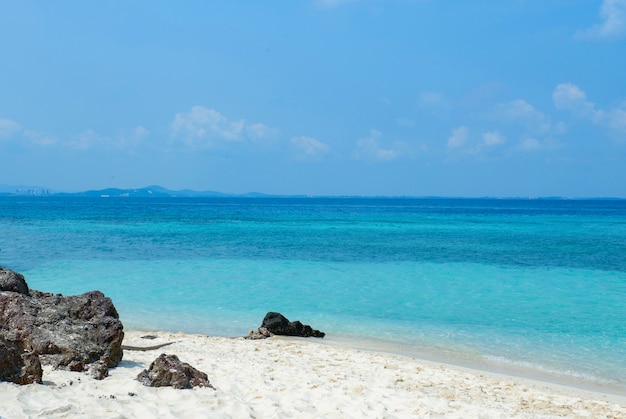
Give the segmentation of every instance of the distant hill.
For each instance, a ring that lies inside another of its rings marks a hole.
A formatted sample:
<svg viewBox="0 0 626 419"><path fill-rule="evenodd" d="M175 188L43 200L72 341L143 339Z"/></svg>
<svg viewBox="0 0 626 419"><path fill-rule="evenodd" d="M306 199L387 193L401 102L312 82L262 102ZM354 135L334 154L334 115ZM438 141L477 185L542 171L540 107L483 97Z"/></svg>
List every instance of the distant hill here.
<svg viewBox="0 0 626 419"><path fill-rule="evenodd" d="M59 193L54 195L88 196L89 197L213 197L217 198L222 197L270 197L275 196L253 192L242 194L230 194L213 191L196 191L188 189L180 190L172 190L156 185L134 189L107 188L98 190L91 190L82 192L70 193Z"/></svg>
<svg viewBox="0 0 626 419"><path fill-rule="evenodd" d="M230 195L212 191L195 191L187 189L183 190L170 190L157 185L133 189L108 188L97 190L92 190L81 192L57 194L58 195L86 196L89 197L226 197Z"/></svg>

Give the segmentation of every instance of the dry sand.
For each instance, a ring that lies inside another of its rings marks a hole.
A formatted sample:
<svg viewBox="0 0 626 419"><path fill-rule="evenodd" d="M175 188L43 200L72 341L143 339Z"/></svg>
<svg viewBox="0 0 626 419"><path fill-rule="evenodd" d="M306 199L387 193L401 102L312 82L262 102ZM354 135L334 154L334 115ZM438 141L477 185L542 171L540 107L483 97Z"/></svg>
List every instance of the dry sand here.
<svg viewBox="0 0 626 419"><path fill-rule="evenodd" d="M269 418L521 418L626 418L626 397L588 392L397 355L360 350L295 338L274 338L256 341L169 333L150 333L158 337L154 340L140 339L145 333L129 332L124 340L126 345L145 346L171 341L175 344L153 351L125 351L122 363L105 380L97 381L82 373L44 370L44 385L19 386L0 382L0 416L10 419L43 417L48 418ZM145 387L134 378L161 353L176 354L180 359L207 373L215 390L208 388L185 390Z"/></svg>

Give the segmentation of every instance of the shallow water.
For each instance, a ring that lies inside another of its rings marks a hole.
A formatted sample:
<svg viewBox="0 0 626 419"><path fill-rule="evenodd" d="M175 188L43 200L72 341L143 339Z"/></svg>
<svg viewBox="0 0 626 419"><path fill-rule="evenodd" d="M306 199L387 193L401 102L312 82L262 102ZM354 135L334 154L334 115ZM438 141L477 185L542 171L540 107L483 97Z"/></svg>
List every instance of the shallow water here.
<svg viewBox="0 0 626 419"><path fill-rule="evenodd" d="M379 339L426 350L501 363L626 386L626 201L411 199L171 199L45 197L0 197L0 265L22 272L33 289L71 294L100 289L114 300L126 328L196 332L217 335L242 335L257 327L267 311L280 311L292 320L298 319L332 335Z"/></svg>

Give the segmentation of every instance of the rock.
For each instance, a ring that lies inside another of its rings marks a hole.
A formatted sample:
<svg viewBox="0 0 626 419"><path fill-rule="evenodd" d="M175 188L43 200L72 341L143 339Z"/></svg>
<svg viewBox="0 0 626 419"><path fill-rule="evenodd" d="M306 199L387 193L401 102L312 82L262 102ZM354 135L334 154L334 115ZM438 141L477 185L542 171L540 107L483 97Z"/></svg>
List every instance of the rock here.
<svg viewBox="0 0 626 419"><path fill-rule="evenodd" d="M23 275L13 271L5 269L0 266L0 291L16 292L25 295L29 295L29 289L23 276Z"/></svg>
<svg viewBox="0 0 626 419"><path fill-rule="evenodd" d="M91 376L96 379L101 380L108 377L108 366L105 360L100 360L91 364L89 367L88 371Z"/></svg>
<svg viewBox="0 0 626 419"><path fill-rule="evenodd" d="M0 336L0 381L7 381L19 384L23 384L42 383L42 377L43 371L38 357L32 353L24 353L24 344L20 341L8 341Z"/></svg>
<svg viewBox="0 0 626 419"><path fill-rule="evenodd" d="M137 380L146 386L157 387L171 386L177 389L189 389L195 387L205 387L214 388L209 382L207 374L196 369L187 363L181 362L176 355L171 355L161 354L156 360L151 363L149 369L143 371L137 376Z"/></svg>
<svg viewBox="0 0 626 419"><path fill-rule="evenodd" d="M54 368L75 371L91 371L95 378L101 379L107 375L108 369L117 366L122 358L123 325L111 300L97 290L76 296L55 295L30 289L28 294L15 292L0 292L0 337L8 341L22 341L23 349L39 357L40 363L52 365ZM18 279L21 275L14 273Z"/></svg>
<svg viewBox="0 0 626 419"><path fill-rule="evenodd" d="M265 332L261 333L262 328L268 330L271 334L280 335L306 337L314 337L323 338L326 334L318 330L314 330L311 326L302 324L300 321L291 322L279 312L268 312L263 320L259 333L264 334Z"/></svg>
<svg viewBox="0 0 626 419"><path fill-rule="evenodd" d="M256 330L258 331L250 330L248 334L248 335L243 338L245 339L256 340L269 338L270 337L274 335L274 334L270 332L267 328L263 327L261 327Z"/></svg>
<svg viewBox="0 0 626 419"><path fill-rule="evenodd" d="M42 384L43 369L39 358L36 354L32 353L23 353L21 357L23 361L23 366L21 375L22 379L19 384L30 384L35 383Z"/></svg>

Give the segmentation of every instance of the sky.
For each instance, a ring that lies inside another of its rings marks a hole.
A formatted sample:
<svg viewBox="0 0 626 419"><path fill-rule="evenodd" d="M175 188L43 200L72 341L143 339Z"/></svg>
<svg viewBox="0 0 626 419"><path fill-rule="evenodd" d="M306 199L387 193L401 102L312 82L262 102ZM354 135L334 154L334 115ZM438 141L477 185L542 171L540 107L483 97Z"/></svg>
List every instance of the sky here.
<svg viewBox="0 0 626 419"><path fill-rule="evenodd" d="M509 197L513 196L626 197L626 0L384 0L168 1L0 0L0 184L38 186L66 192L115 187L133 189L155 184L168 188L243 193L326 195Z"/></svg>

